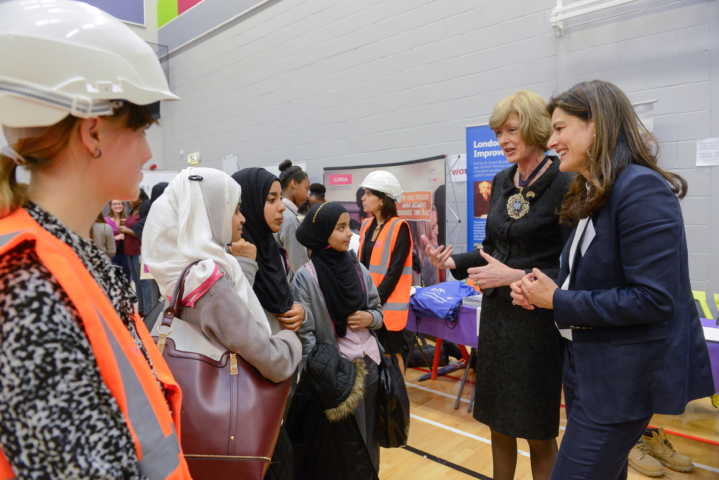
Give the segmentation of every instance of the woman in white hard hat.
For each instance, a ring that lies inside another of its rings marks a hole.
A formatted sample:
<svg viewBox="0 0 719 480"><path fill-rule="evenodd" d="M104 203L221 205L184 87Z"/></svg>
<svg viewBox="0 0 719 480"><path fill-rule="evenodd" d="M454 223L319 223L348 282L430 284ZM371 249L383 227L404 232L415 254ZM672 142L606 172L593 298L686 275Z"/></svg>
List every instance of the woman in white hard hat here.
<svg viewBox="0 0 719 480"><path fill-rule="evenodd" d="M403 352L403 331L406 325L408 313L412 274L412 240L409 225L398 217L396 204L401 198L403 192L400 184L395 176L388 171L379 170L369 173L360 186L366 189L362 201L364 212L373 216L364 220L360 235L360 261L370 272L378 291L384 312L384 327L378 331L378 337L385 351L396 354L402 371L404 371L402 356Z"/></svg>
<svg viewBox="0 0 719 480"><path fill-rule="evenodd" d="M0 478L64 478L191 479L179 441L180 389L133 308L134 295L123 274L88 237L97 212L111 199L130 200L138 196L141 166L153 156L143 133L155 120L146 105L177 97L170 92L162 69L152 49L124 24L100 10L80 2L65 0L25 0L0 3L0 122L9 145L0 154L0 396ZM19 184L15 177L18 165L30 171L30 185Z"/></svg>

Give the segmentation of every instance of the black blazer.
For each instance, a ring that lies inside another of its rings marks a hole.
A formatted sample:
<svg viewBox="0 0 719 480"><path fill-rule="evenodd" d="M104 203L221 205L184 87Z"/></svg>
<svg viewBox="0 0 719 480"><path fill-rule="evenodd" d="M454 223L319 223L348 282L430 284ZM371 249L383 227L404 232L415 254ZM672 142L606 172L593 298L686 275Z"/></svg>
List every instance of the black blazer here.
<svg viewBox="0 0 719 480"><path fill-rule="evenodd" d="M582 257L578 244L568 290L556 289L553 299L555 320L560 328L587 327L591 329L573 329L573 336L578 395L589 418L598 423L607 424L641 419L656 413L674 415L683 413L688 402L695 399L711 396L714 392L709 356L690 285L686 236L679 202L663 178L651 169L631 164L616 180L607 203L592 218L596 234ZM558 283L561 287L567 277L569 252L576 229L564 247Z"/></svg>

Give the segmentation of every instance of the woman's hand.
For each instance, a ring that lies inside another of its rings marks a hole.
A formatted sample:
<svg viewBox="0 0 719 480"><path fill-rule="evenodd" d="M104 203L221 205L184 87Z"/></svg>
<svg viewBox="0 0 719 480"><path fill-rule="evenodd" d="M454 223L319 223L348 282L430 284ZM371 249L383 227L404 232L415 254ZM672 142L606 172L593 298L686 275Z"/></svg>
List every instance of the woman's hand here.
<svg viewBox="0 0 719 480"><path fill-rule="evenodd" d="M358 311L347 317L347 322L349 327L353 329L359 329L369 327L373 323L374 319L371 313L367 311Z"/></svg>
<svg viewBox="0 0 719 480"><path fill-rule="evenodd" d="M427 236L423 234L421 236L421 240L425 246L425 252L430 263L436 268L441 269L448 268L453 269L457 267L454 261L451 257L453 250L451 245L446 248L442 246L435 248L432 246Z"/></svg>
<svg viewBox="0 0 719 480"><path fill-rule="evenodd" d="M522 289L522 280L518 280L520 281L515 282L510 285L511 290L510 294L513 299L513 304L517 305L529 310L533 310L536 308L529 301ZM526 276L531 277L528 281L534 281L534 274L529 274Z"/></svg>
<svg viewBox="0 0 719 480"><path fill-rule="evenodd" d="M116 241L123 241L124 239L124 234L120 233L114 237Z"/></svg>
<svg viewBox="0 0 719 480"><path fill-rule="evenodd" d="M230 251L233 256L240 256L248 258L252 260L256 260L257 250L256 246L249 242L244 239L240 239L240 240L231 244Z"/></svg>
<svg viewBox="0 0 719 480"><path fill-rule="evenodd" d="M277 316L278 319L285 329L287 329L293 332L297 332L302 324L305 316L305 311L304 307L300 304L294 303L291 309Z"/></svg>
<svg viewBox="0 0 719 480"><path fill-rule="evenodd" d="M484 289L510 285L512 283L521 279L525 274L524 270L513 269L509 267L492 257L483 250L479 250L480 254L488 263L486 266L472 268L468 269L469 278L473 279L480 289Z"/></svg>
<svg viewBox="0 0 719 480"><path fill-rule="evenodd" d="M556 283L537 268L535 268L532 273L525 276L521 279L521 289L524 296L529 303L537 307L548 309L553 309L553 297L554 291L558 288Z"/></svg>

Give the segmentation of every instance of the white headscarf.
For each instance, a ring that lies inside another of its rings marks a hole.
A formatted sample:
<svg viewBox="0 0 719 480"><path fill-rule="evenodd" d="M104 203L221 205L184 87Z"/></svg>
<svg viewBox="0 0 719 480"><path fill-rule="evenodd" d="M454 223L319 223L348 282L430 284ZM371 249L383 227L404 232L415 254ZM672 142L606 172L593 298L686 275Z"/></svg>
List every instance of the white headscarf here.
<svg viewBox="0 0 719 480"><path fill-rule="evenodd" d="M220 276L218 268L222 270L244 303L248 306L256 321L266 327L271 336L269 323L262 307L238 262L224 247L232 241L232 219L241 196L241 187L230 176L219 170L208 168L187 168L179 173L169 184L166 191L152 204L142 237L142 259L158 283L161 293L167 297L171 297L179 276L190 263L200 260L199 264L192 268L186 277L183 304L191 306Z"/></svg>

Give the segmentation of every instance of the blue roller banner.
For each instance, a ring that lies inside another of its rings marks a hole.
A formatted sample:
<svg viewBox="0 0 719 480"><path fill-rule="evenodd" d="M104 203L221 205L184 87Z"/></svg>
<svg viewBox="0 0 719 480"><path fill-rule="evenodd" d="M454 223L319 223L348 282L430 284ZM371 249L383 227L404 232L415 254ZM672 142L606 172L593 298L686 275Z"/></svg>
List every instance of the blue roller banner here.
<svg viewBox="0 0 719 480"><path fill-rule="evenodd" d="M466 127L467 185L467 215L468 223L467 232L468 236L467 245L467 251L480 248L485 235L486 219L489 208L489 196L493 187L492 183L495 175L510 165L497 141L494 133L488 125Z"/></svg>

